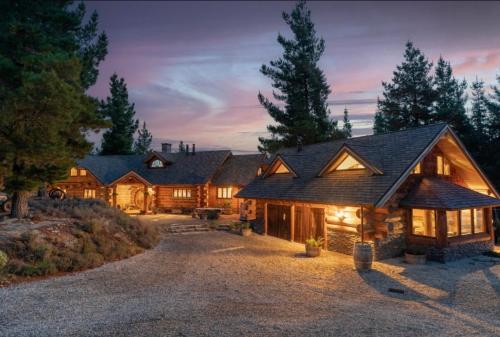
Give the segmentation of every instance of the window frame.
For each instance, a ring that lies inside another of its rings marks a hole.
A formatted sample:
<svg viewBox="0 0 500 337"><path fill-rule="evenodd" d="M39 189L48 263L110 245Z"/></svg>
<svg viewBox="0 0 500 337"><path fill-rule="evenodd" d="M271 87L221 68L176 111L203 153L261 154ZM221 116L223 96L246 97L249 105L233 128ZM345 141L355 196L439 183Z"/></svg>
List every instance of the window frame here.
<svg viewBox="0 0 500 337"><path fill-rule="evenodd" d="M479 234L489 234L488 229L487 222L485 216L486 215L485 208L478 207L474 208L467 208L456 210L452 210L458 213L458 234L455 236L447 236L447 238L455 239L456 238L465 237L474 235ZM470 210L471 232L464 234L462 230L462 210ZM482 225L485 231L477 232L476 229L476 219L475 215L477 210L481 210L481 216L483 224ZM448 215L446 220L448 221Z"/></svg>
<svg viewBox="0 0 500 337"><path fill-rule="evenodd" d="M227 186L225 187L217 187L216 196L217 199L232 199L232 194L233 196L232 190L232 186Z"/></svg>
<svg viewBox="0 0 500 337"><path fill-rule="evenodd" d="M441 154L437 154L439 155L436 155L436 174L442 176L451 176L451 164L447 157Z"/></svg>
<svg viewBox="0 0 500 337"><path fill-rule="evenodd" d="M83 198L86 199L95 199L96 197L96 189L86 189L88 188L84 189L84 194Z"/></svg>
<svg viewBox="0 0 500 337"><path fill-rule="evenodd" d="M78 175L78 169L77 167L73 167L71 168L70 169L70 177L77 177Z"/></svg>
<svg viewBox="0 0 500 337"><path fill-rule="evenodd" d="M438 223L438 210L434 209L425 209L413 208L411 209L410 220L411 218L410 234L415 237L426 238L424 239L435 240L437 239L438 229L437 227ZM432 211L434 214L434 236L425 235L417 234L414 233L414 225L413 220L414 212L415 210Z"/></svg>
<svg viewBox="0 0 500 337"><path fill-rule="evenodd" d="M192 198L192 190L187 188L174 188L172 192L172 195L173 199L188 199Z"/></svg>
<svg viewBox="0 0 500 337"><path fill-rule="evenodd" d="M422 174L422 163L420 162L419 161L413 169L411 174Z"/></svg>

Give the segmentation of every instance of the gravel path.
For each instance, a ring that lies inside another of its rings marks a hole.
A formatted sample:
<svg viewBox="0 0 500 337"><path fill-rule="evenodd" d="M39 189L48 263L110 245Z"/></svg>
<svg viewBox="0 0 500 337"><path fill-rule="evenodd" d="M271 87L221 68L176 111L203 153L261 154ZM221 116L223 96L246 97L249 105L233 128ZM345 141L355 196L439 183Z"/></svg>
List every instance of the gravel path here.
<svg viewBox="0 0 500 337"><path fill-rule="evenodd" d="M351 257L328 252L318 259L306 259L299 253L304 249L301 245L273 238L256 235L246 238L223 232L210 232L197 234L167 236L156 248L138 256L82 273L0 289L0 336L207 336L500 336L500 265L497 259L481 257L443 265L406 266L397 259L376 263L372 272L359 274L353 270ZM388 292L388 287L404 290L404 294Z"/></svg>

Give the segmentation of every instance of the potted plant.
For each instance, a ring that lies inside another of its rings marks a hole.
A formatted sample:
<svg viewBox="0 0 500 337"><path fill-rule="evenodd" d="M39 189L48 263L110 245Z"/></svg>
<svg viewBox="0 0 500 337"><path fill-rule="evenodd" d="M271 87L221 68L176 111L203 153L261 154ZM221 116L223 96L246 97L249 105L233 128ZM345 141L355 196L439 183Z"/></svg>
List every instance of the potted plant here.
<svg viewBox="0 0 500 337"><path fill-rule="evenodd" d="M318 237L318 239L314 239L312 236L310 239L306 240L305 244L306 256L311 257L316 257L320 255L321 251L321 247L322 247L324 243L324 239L322 237Z"/></svg>
<svg viewBox="0 0 500 337"><path fill-rule="evenodd" d="M426 252L425 248L413 246L408 248L405 252L404 259L406 263L411 264L421 265L426 263Z"/></svg>
<svg viewBox="0 0 500 337"><path fill-rule="evenodd" d="M242 222L239 227L240 227L240 234L245 237L247 237L251 235L252 231L250 224L246 222Z"/></svg>

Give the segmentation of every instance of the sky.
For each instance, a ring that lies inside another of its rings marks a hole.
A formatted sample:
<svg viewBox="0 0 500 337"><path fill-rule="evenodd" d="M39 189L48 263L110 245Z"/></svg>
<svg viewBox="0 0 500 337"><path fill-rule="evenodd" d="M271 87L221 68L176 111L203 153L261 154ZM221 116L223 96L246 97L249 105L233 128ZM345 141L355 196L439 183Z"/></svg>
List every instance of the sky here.
<svg viewBox="0 0 500 337"><path fill-rule="evenodd" d="M98 82L89 90L90 94L103 98L109 94L109 78L115 72L126 80L131 101L135 103L136 117L147 124L154 137L153 148L159 148L161 142L172 142L174 147L179 140L189 143L196 143L197 149L231 149L238 153L256 152L259 136L266 136L266 125L273 122L257 100L258 91L270 97L272 83L259 72L260 66L281 56L282 51L276 40L278 32L290 38L290 30L281 17L282 11L290 12L295 3L283 1L273 2L232 1L210 2L168 2L97 1L86 2L88 11L97 10L101 27L109 38L109 53L101 65ZM382 81L389 81L396 66L401 63L405 43L410 39L434 64L440 55L451 62L456 77L471 82L477 77L484 80L488 85L494 84L496 74L500 74L500 2L308 2L318 35L325 39L326 48L319 65L325 73L332 92L329 99L333 119L341 119L344 107L348 108L354 128L354 135L362 135L371 133L373 115L376 109L376 98L382 94Z"/></svg>

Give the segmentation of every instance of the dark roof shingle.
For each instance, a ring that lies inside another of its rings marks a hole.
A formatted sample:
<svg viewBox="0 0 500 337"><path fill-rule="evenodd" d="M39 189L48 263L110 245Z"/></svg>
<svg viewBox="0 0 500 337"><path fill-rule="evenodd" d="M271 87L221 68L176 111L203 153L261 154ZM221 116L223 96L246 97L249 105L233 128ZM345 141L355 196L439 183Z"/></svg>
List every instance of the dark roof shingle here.
<svg viewBox="0 0 500 337"><path fill-rule="evenodd" d="M253 154L251 155L233 155L228 158L220 170L215 176L212 182L218 185L230 184L239 185L246 185L252 181L257 175L258 168L260 167L266 157L261 154Z"/></svg>

